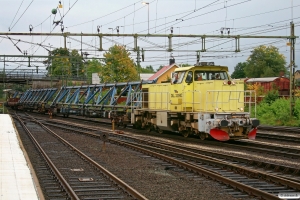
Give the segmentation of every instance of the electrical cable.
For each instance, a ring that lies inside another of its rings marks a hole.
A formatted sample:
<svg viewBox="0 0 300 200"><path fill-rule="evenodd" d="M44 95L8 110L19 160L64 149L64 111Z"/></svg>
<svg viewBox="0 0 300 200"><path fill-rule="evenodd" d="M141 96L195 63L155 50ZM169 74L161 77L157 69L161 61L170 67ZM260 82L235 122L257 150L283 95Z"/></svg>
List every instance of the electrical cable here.
<svg viewBox="0 0 300 200"><path fill-rule="evenodd" d="M19 11L24 1L25 0L22 0L22 1L13 19L10 25L9 26L9 33L11 29L10 28L12 24L15 19L15 18Z"/></svg>
<svg viewBox="0 0 300 200"><path fill-rule="evenodd" d="M116 13L129 7L130 7L136 3L132 4L128 6L127 6L115 11L100 17L87 21L77 24L69 26L67 27L69 28L77 26L84 24L89 23L91 22L102 18ZM137 3L141 2L139 1L135 2Z"/></svg>
<svg viewBox="0 0 300 200"><path fill-rule="evenodd" d="M35 0L32 0L30 4L29 4L25 10L14 24L10 29L11 31L13 29L15 25L16 25L24 14L33 2Z"/></svg>

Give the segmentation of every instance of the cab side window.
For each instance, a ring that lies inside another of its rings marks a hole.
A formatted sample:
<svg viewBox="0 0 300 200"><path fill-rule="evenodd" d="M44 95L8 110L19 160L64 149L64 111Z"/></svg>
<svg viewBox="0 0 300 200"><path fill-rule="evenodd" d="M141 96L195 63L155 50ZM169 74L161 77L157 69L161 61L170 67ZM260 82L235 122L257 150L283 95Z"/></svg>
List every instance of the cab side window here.
<svg viewBox="0 0 300 200"><path fill-rule="evenodd" d="M185 82L188 83L192 83L193 81L193 72L189 71L191 72L188 72Z"/></svg>
<svg viewBox="0 0 300 200"><path fill-rule="evenodd" d="M206 80L206 72L202 71L195 71L195 81L199 81Z"/></svg>

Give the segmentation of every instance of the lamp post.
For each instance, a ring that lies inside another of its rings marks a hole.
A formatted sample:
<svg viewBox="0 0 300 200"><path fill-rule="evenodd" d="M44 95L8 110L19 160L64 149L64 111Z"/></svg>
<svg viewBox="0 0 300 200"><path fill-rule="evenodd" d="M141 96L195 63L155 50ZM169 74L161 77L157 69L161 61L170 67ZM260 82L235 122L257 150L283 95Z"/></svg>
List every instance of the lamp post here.
<svg viewBox="0 0 300 200"><path fill-rule="evenodd" d="M50 71L51 86L52 88L52 62L51 65L51 69L49 69L50 67L50 61L52 54L52 49L51 49L53 45L52 46L49 42L48 44L50 47L49 55L48 60L48 73Z"/></svg>
<svg viewBox="0 0 300 200"><path fill-rule="evenodd" d="M114 28L107 28L110 29L112 31L112 35L113 33ZM112 47L113 45L113 35L112 37Z"/></svg>
<svg viewBox="0 0 300 200"><path fill-rule="evenodd" d="M149 7L149 2L142 2L143 4L148 6L148 35L149 33L149 9L150 5Z"/></svg>
<svg viewBox="0 0 300 200"><path fill-rule="evenodd" d="M86 83L88 82L87 78L88 80L87 75L87 56L90 55L88 52L84 52L85 58L85 63L84 64L85 68L85 72L84 76L85 74Z"/></svg>

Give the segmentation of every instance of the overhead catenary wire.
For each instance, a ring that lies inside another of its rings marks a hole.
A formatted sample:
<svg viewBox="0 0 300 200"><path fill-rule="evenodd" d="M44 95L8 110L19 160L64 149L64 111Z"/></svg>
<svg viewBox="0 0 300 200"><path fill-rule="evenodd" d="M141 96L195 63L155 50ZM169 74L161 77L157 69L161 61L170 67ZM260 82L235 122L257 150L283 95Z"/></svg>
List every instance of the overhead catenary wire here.
<svg viewBox="0 0 300 200"><path fill-rule="evenodd" d="M14 24L10 29L11 30L12 30L22 17L24 14L28 9L30 7L34 0L32 0L25 10Z"/></svg>
<svg viewBox="0 0 300 200"><path fill-rule="evenodd" d="M17 15L24 1L25 0L22 0L22 1L13 19L10 25L9 26L9 31L12 29L10 28L15 19L15 18Z"/></svg>
<svg viewBox="0 0 300 200"><path fill-rule="evenodd" d="M185 43L186 45L197 44L202 43L199 41L197 41L193 43L194 42L188 41ZM238 28L234 30L241 31L240 33L244 34L245 33L243 32L248 30L249 32L249 29L246 29L242 31L241 32L242 29L240 28L239 30L239 27L236 27ZM274 28L273 30L268 30L268 32L270 32L276 30L281 30L279 29ZM159 42L155 42L155 45L160 45L160 43ZM178 46L177 44L173 44L174 48ZM259 31L258 29L257 34L259 34L260 30ZM184 43L181 44L183 45L182 48L184 48L184 44ZM146 43L151 44L147 42L145 41L143 41L141 42L146 42ZM285 27L282 27L282 31L284 28ZM208 39L206 42L208 43ZM213 40L211 41L215 41L217 40ZM152 48L156 48L154 47L156 46L152 47ZM284 29L287 30L287 29L288 28ZM118 41L118 39L115 40ZM72 45L73 47L73 42ZM94 46L96 46L95 44ZM152 45L148 45L150 46ZM163 46L162 44L161 46Z"/></svg>

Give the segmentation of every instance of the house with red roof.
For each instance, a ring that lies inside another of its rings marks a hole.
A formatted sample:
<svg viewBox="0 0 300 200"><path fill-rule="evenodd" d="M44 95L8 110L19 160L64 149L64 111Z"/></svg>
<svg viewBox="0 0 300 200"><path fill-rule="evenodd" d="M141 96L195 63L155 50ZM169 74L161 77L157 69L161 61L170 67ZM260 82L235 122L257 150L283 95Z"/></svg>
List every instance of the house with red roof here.
<svg viewBox="0 0 300 200"><path fill-rule="evenodd" d="M149 80L153 80L157 79L156 83L169 82L170 82L172 77L171 78L172 71L173 73L175 69L179 67L175 64L175 59L170 59L170 65L162 67L161 69L149 78L147 79Z"/></svg>

